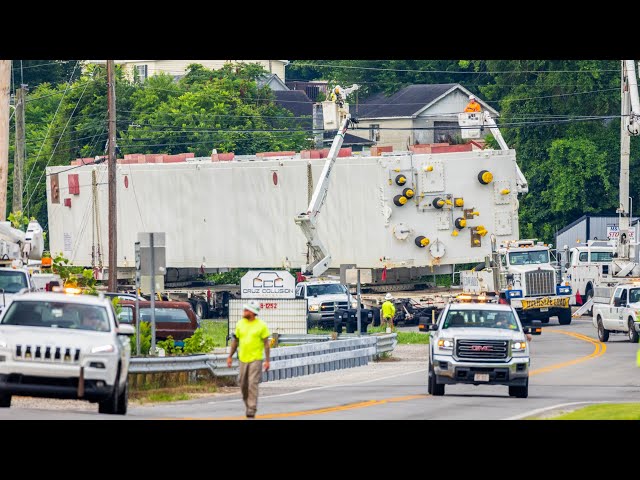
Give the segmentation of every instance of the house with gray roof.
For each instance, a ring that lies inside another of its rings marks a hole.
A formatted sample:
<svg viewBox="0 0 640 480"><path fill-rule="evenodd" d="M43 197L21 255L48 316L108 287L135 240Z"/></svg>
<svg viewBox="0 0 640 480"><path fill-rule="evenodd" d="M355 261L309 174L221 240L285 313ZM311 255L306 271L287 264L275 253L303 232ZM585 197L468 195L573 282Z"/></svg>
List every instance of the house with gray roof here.
<svg viewBox="0 0 640 480"><path fill-rule="evenodd" d="M408 150L410 145L432 143L456 143L461 141L461 135L457 120L457 114L463 111L468 102L469 95L475 94L458 83L452 84L420 84L407 86L390 96L380 93L374 95L359 103L350 102L350 112L360 120L356 130L349 130L352 134L362 137L379 145L392 145L395 150ZM499 113L476 95L477 101L481 104L483 111L489 111L492 117L497 117Z"/></svg>

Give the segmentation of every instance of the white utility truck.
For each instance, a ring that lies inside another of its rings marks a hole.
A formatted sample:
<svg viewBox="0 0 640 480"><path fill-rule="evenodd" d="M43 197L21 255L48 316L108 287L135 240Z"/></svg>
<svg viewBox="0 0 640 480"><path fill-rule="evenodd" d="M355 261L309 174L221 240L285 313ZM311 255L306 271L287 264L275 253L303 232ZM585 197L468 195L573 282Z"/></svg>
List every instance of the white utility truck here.
<svg viewBox="0 0 640 480"><path fill-rule="evenodd" d="M582 305L593 297L594 291L594 285L599 285L603 279L609 276L611 272L611 263L616 249L611 241L590 240L586 243L569 249L568 246L564 246L563 259L564 274L572 289L572 294L570 300L570 305Z"/></svg>
<svg viewBox="0 0 640 480"><path fill-rule="evenodd" d="M616 286L609 303L595 303L593 307L593 323L597 330L599 340L607 343L610 333L619 333L627 335L631 343L638 343L640 327L640 282L636 283L627 283Z"/></svg>
<svg viewBox="0 0 640 480"><path fill-rule="evenodd" d="M515 308L522 321L540 320L546 323L555 315L561 325L571 324L571 310L569 303L571 288L566 282L557 282L557 273L550 260L550 246L532 239L502 242L486 260L484 269L479 270L463 271L460 276L464 295L497 296L500 303L508 303Z"/></svg>

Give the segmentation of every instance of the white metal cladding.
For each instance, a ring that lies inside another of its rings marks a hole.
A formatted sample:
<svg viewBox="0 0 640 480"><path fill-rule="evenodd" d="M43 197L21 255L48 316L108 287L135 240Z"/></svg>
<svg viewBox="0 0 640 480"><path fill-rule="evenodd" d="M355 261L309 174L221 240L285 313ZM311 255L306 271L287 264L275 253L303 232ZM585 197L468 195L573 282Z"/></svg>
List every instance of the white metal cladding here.
<svg viewBox="0 0 640 480"><path fill-rule="evenodd" d="M307 300L303 299L275 299L271 300L265 299L259 301L261 305L261 309L258 317L266 323L272 333L291 334L307 334ZM232 335L238 322L242 317L243 313L243 305L248 300L233 299L229 299L229 333Z"/></svg>
<svg viewBox="0 0 640 480"><path fill-rule="evenodd" d="M339 268L340 264L356 264L362 268L424 267L436 264L428 248L419 248L415 243L416 236L425 236L433 243L440 241L447 249L439 264L481 262L490 251L489 234L496 234L498 240L519 239L516 191L515 151L484 151L412 155L408 153L378 157L340 157L335 164L327 201L321 213L317 229L332 255L332 268ZM117 168L118 207L118 267L134 267L134 244L140 231L166 231L167 268L204 268L235 267L268 268L284 267L297 268L306 262L306 239L293 219L307 208L307 160L294 159L156 164L120 164ZM60 203L51 204L51 184L47 181L47 195L51 252L62 252L77 265L91 266L92 234L92 205L91 170L96 169L101 231L101 249L105 266L108 258L106 165L77 167L67 174L68 166L48 167L47 173L59 173ZM433 198L449 195L453 198L463 197L465 207L479 212L456 237L452 235L455 219L463 215L462 208L446 205L441 211L432 206ZM476 179L480 170L490 170L496 181L505 182L513 193L499 198L507 204L496 205L493 184L483 185ZM495 215L497 208L511 217L512 231L504 236L496 232ZM479 247L471 247L470 229L482 225L489 231ZM395 206L392 199L410 187L417 193L403 206ZM68 178L69 173L79 174L80 194L69 195ZM405 224L411 231L407 239L399 240L393 233L394 225ZM318 180L325 160L311 160L314 184ZM399 171L406 175L408 181L401 188L394 180ZM428 185L422 197L420 184L422 180ZM64 198L71 198L71 207L64 207ZM441 218L443 210L450 217L448 222Z"/></svg>

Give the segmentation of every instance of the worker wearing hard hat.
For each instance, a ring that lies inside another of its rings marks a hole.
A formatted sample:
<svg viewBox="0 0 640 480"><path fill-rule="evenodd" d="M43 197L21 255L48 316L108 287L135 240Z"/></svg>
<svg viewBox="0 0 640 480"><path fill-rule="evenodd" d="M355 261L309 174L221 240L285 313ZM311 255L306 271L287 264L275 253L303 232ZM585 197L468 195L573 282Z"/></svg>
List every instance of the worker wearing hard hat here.
<svg viewBox="0 0 640 480"><path fill-rule="evenodd" d="M466 107L465 106L464 112L479 112L481 111L481 107L479 103L477 101L475 96L470 94L469 98L469 102Z"/></svg>
<svg viewBox="0 0 640 480"><path fill-rule="evenodd" d="M388 326L388 327L393 328L393 318L394 320L396 310L393 302L393 298L391 293L387 293L385 297L385 301L382 305L381 314L381 323Z"/></svg>

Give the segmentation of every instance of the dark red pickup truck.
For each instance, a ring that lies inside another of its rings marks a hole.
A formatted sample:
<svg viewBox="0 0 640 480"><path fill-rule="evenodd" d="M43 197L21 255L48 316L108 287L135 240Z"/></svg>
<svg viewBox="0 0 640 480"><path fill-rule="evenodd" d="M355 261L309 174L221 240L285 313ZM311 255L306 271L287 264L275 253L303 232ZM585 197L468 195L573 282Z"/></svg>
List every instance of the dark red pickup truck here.
<svg viewBox="0 0 640 480"><path fill-rule="evenodd" d="M199 321L189 302L168 301L155 301L156 338L162 340L170 336L179 344L183 340L191 336L199 326ZM133 324L135 324L135 301L125 300L120 303L122 310L118 317L119 322ZM141 321L151 323L151 310L149 301L139 301L140 315Z"/></svg>

